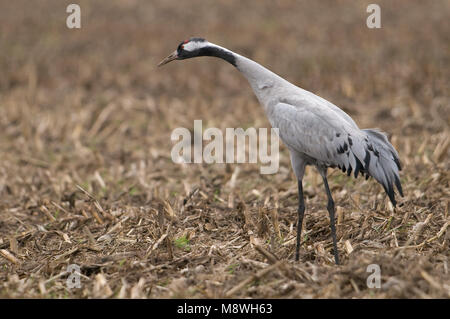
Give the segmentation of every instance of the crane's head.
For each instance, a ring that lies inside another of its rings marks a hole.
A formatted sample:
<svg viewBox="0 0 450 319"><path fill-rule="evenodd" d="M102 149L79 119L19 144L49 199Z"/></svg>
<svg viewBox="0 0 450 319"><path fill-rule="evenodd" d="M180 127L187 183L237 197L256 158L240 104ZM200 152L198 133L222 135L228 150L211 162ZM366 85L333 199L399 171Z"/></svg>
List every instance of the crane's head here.
<svg viewBox="0 0 450 319"><path fill-rule="evenodd" d="M202 38L191 38L186 40L179 44L178 48L172 53L158 64L159 67L170 62L174 60L181 60L195 57L199 56L204 55L203 49L207 48L210 44L209 42Z"/></svg>

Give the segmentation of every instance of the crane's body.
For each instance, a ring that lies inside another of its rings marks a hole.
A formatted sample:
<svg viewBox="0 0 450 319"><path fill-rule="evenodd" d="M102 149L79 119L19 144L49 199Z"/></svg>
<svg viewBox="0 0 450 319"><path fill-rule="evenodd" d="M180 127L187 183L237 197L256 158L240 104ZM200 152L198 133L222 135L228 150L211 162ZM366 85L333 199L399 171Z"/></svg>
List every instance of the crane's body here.
<svg viewBox="0 0 450 319"><path fill-rule="evenodd" d="M333 240L335 260L339 264L334 221L334 204L327 180L327 167L338 167L349 175L353 172L356 178L359 173L366 174L366 178L373 176L384 188L394 206L396 202L394 192L394 183L399 192L403 197L399 174L401 167L397 152L389 142L385 134L377 130L371 129L361 130L349 115L330 102L289 82L252 60L200 38L193 38L180 44L177 50L159 64L162 65L176 59L185 59L200 56L214 56L225 60L233 65L246 77L265 112L272 126L279 129L279 137L289 149L292 167L298 181L299 201L298 214L296 259L298 260L299 254L301 227L305 208L303 194L302 181L306 165L314 165L322 176L328 199L327 208L329 212L331 229Z"/></svg>

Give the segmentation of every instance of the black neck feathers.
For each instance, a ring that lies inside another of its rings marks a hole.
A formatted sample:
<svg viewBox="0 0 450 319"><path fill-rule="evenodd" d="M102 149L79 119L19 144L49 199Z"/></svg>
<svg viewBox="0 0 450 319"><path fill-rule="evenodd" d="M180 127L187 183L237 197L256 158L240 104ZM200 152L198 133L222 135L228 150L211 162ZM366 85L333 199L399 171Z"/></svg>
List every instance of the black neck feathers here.
<svg viewBox="0 0 450 319"><path fill-rule="evenodd" d="M236 57L232 53L217 47L209 46L205 46L207 47L200 48L198 54L198 56L212 56L220 58L228 62L234 66L237 67L236 61Z"/></svg>

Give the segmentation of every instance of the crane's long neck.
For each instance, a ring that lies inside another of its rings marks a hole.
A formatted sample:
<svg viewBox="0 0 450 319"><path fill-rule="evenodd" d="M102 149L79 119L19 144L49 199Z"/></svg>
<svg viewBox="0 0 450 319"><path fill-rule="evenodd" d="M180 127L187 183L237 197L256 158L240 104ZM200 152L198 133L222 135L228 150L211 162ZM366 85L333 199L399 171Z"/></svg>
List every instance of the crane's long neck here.
<svg viewBox="0 0 450 319"><path fill-rule="evenodd" d="M220 58L228 62L234 66L237 67L237 63L238 55L231 51L225 48L209 43L207 46L200 48L198 52L198 56L212 56Z"/></svg>
<svg viewBox="0 0 450 319"><path fill-rule="evenodd" d="M266 68L254 61L238 54L232 51L214 44L209 43L208 46L201 49L201 55L210 56L214 56L225 60L234 66L246 77L253 89L257 97L264 106L268 103L268 93L272 90L266 90L266 88L270 88L278 86L282 86L287 87L294 85L292 84Z"/></svg>
<svg viewBox="0 0 450 319"><path fill-rule="evenodd" d="M245 75L247 79L259 78L263 76L266 76L283 79L277 75L256 62L252 60L223 47L210 43L208 43L208 46L201 48L199 55L204 56L214 56L222 59L228 62L234 66Z"/></svg>

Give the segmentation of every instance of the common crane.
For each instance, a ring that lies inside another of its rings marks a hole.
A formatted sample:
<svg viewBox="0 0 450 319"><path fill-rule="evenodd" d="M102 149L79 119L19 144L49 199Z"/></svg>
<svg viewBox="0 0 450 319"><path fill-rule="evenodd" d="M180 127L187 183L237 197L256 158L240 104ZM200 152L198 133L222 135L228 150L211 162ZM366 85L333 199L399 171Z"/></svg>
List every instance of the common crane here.
<svg viewBox="0 0 450 319"><path fill-rule="evenodd" d="M202 38L192 38L181 43L175 51L159 63L158 67L175 60L180 60L203 56L211 56L223 59L233 65L246 77L265 112L272 126L279 129L279 137L286 145L290 153L291 163L298 182L298 191L299 201L295 260L299 260L300 239L305 207L302 182L306 165L314 165L322 177L328 200L327 209L329 213L332 238L333 242L335 263L339 265L339 257L337 248L335 224L335 206L327 179L327 167L339 168L349 176L353 172L356 179L359 172L367 178L372 176L382 185L394 207L396 203L394 192L394 183L401 196L403 195L399 174L401 167L398 153L388 140L384 133L376 129L359 129L351 117L338 107L326 100L287 81L254 61L208 41Z"/></svg>

